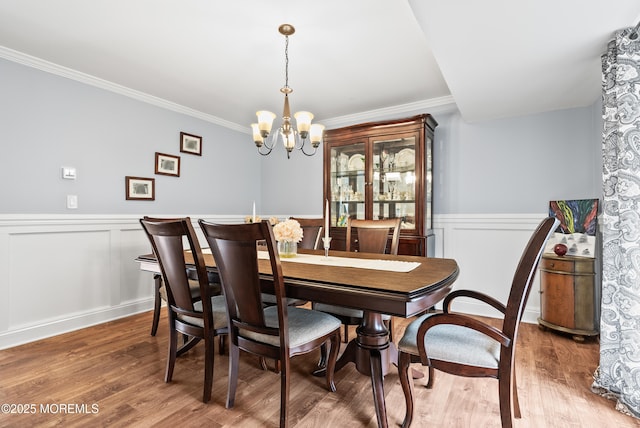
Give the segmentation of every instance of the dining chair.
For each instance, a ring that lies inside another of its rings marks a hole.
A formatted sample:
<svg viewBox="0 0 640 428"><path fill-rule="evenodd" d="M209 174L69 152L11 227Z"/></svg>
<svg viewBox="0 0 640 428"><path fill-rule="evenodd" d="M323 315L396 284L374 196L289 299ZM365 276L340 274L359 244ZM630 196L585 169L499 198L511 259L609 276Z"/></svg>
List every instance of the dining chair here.
<svg viewBox="0 0 640 428"><path fill-rule="evenodd" d="M280 404L280 427L287 427L287 404L289 400L291 371L290 358L299 354L308 353L330 340L331 348L326 374L326 386L331 391L335 391L334 372L339 347L340 333L340 321L331 315L308 309L287 305L282 269L272 228L267 221L252 224L218 225L200 220L200 226L210 246L220 277L227 306L229 329L229 370L228 391L226 408L234 407L238 376L240 350L256 355L277 360L280 366L281 391ZM273 287L277 302L275 306L263 306L259 263L269 263L273 278ZM270 260L258 261L257 241L265 240Z"/></svg>
<svg viewBox="0 0 640 428"><path fill-rule="evenodd" d="M311 219L307 218L300 218L290 217L290 219L296 220L300 225L303 231L303 236L302 241L298 243L298 248L309 249L317 249L324 223L322 218L315 218ZM276 305L276 299L275 295L268 293L262 293L263 304L268 305ZM290 306L302 306L308 303L307 300L287 298L287 304ZM263 369L267 370L268 368L265 358L260 358L260 363ZM276 361L276 364L273 370L277 373L279 370L279 366Z"/></svg>
<svg viewBox="0 0 640 428"><path fill-rule="evenodd" d="M397 255L399 244L399 234L401 218L378 220L365 220L348 218L347 222L345 250L381 254L387 253ZM348 343L348 328L352 325L360 325L364 316L364 311L340 306L314 302L311 307L316 310L328 313L339 318L344 326L344 342ZM390 336L390 340L393 340L393 318L383 313L383 320L387 326ZM322 347L320 360L318 365L322 367L326 362L326 349ZM392 237L388 245L390 233ZM358 246L352 246L352 241Z"/></svg>
<svg viewBox="0 0 640 428"><path fill-rule="evenodd" d="M362 220L349 218L347 221L345 250L381 254L387 253L387 247L389 254L398 255L400 218L380 220ZM325 312L330 313L340 318L344 325L344 341L348 343L348 325L359 325L364 315L362 310L354 309L321 303L314 303L312 308ZM388 246L389 234L391 234L391 240ZM353 239L357 246L352 246L352 239ZM391 320L391 317L385 316L386 320Z"/></svg>
<svg viewBox="0 0 640 428"><path fill-rule="evenodd" d="M149 239L161 270L166 292L169 323L169 350L165 378L165 382L171 382L177 357L185 353L195 346L199 341L204 340L205 352L205 368L203 402L210 401L213 382L214 352L214 338L228 333L225 299L222 295L211 296L210 286L201 248L189 217L178 219L157 219L145 217L140 222ZM194 302L186 263L183 243L185 239L193 257L200 291L200 298ZM182 345L178 347L178 332L188 338Z"/></svg>
<svg viewBox="0 0 640 428"><path fill-rule="evenodd" d="M541 221L533 233L521 256L512 281L510 292L506 305L483 293L472 290L457 290L450 293L443 301L443 313L423 315L408 325L402 338L398 344L398 371L405 398L406 412L402 427L408 428L412 421L414 409L413 379L409 374L410 364L420 362L429 368L429 378L426 387L433 388L435 369L455 375L471 377L489 377L498 379L500 414L503 428L511 427L514 413L516 418L521 417L518 399L515 371L515 356L518 328L530 291L534 276L546 242L560 222L551 216ZM501 328L497 328L469 316L450 312L452 302L456 297L472 298L489 305L503 313L504 317Z"/></svg>
<svg viewBox="0 0 640 428"><path fill-rule="evenodd" d="M300 225L303 231L303 236L302 241L297 244L299 248L315 250L319 248L319 243L323 232L324 222L324 218L304 218L290 217L290 219L296 220Z"/></svg>
<svg viewBox="0 0 640 428"><path fill-rule="evenodd" d="M163 282L161 273L154 274L154 306L151 333L151 336L155 336L158 328L160 316L162 301L167 301L166 290ZM187 268L187 275L189 278L189 283L193 301L200 300L200 288L196 269L192 268ZM208 278L210 289L210 295L221 295L221 288L216 273L208 272Z"/></svg>

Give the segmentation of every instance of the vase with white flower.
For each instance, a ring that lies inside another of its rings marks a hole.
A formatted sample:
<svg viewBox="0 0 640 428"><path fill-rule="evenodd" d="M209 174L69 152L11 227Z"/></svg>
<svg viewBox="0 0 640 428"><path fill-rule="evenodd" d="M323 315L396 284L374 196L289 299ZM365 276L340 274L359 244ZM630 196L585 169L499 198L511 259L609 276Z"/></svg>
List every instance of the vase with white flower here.
<svg viewBox="0 0 640 428"><path fill-rule="evenodd" d="M288 219L273 226L274 236L278 245L278 251L281 258L288 258L295 257L297 253L297 243L301 241L303 237L303 231L298 221L292 219Z"/></svg>

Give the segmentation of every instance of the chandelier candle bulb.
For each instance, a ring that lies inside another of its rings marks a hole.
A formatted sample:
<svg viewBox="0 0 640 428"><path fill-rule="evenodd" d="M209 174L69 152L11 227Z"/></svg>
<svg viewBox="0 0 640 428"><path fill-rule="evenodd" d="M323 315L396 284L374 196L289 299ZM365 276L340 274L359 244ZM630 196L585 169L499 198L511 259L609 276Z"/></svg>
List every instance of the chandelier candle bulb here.
<svg viewBox="0 0 640 428"><path fill-rule="evenodd" d="M310 127L310 140L313 147L316 148L318 147L322 140L323 134L325 127L324 125L320 124L312 124Z"/></svg>
<svg viewBox="0 0 640 428"><path fill-rule="evenodd" d="M257 123L252 123L254 124L251 124L253 138L256 145L259 147L263 144L263 138L260 131L259 126Z"/></svg>
<svg viewBox="0 0 640 428"><path fill-rule="evenodd" d="M305 111L301 111L294 114L294 118L296 119L297 128L300 135L302 139L307 139L311 125L311 122L314 117L312 113Z"/></svg>
<svg viewBox="0 0 640 428"><path fill-rule="evenodd" d="M274 113L267 111L259 111L256 113L258 120L258 125L260 133L263 138L267 138L271 131L273 122L276 116Z"/></svg>

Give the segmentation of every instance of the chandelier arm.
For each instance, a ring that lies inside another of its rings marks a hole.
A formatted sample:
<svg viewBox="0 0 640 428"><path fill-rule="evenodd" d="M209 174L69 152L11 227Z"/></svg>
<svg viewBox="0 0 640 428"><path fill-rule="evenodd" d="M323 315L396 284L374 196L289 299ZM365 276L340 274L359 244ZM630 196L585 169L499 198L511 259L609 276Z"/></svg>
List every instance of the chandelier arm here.
<svg viewBox="0 0 640 428"><path fill-rule="evenodd" d="M310 157L311 156L315 155L315 154L317 151L317 147L315 147L313 148L313 152L309 153L307 153L304 149L305 145L303 140L303 143L299 150L305 155Z"/></svg>
<svg viewBox="0 0 640 428"><path fill-rule="evenodd" d="M273 150L276 147L278 138L277 137L279 130L275 132L272 131L272 132L268 137L264 138L263 143L258 149L258 153L264 156L266 156L270 154ZM263 147L268 151L264 152Z"/></svg>
<svg viewBox="0 0 640 428"><path fill-rule="evenodd" d="M259 154L263 156L267 156L272 152L273 148L274 147L267 147L268 151L264 152L262 151L262 147L266 147L264 145L260 147L259 146L258 150L257 150Z"/></svg>

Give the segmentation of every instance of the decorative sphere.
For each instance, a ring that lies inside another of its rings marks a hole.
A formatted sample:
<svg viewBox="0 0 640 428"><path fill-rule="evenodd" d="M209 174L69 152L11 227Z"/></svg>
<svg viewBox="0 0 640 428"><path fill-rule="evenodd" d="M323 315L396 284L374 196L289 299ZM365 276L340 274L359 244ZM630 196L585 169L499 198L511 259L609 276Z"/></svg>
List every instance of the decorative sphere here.
<svg viewBox="0 0 640 428"><path fill-rule="evenodd" d="M556 244L553 249L554 253L559 256L563 256L567 253L568 249L568 247L564 244Z"/></svg>

